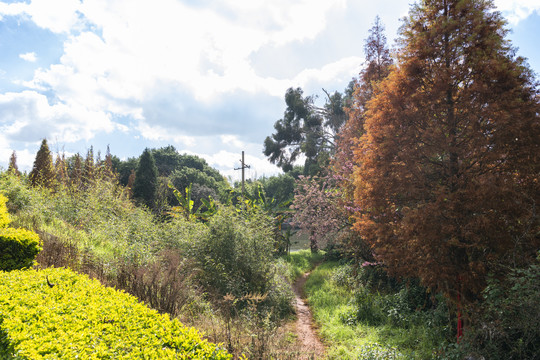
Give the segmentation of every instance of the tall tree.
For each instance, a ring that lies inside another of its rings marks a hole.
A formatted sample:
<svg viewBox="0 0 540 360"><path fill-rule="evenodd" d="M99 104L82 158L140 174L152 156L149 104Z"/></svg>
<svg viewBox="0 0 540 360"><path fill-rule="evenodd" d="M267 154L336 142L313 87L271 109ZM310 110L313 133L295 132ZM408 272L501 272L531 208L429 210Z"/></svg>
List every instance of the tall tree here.
<svg viewBox="0 0 540 360"><path fill-rule="evenodd" d="M384 32L385 28L377 15L364 45L365 63L358 79L354 79L351 84L354 88L345 108L348 118L338 135L336 153L333 159L333 172L340 181L339 185L341 189L345 206L352 207L354 189L352 177L355 167L353 151L359 139L364 133L364 125L366 104L373 97L374 91L378 83L387 77L393 64L387 44L387 40Z"/></svg>
<svg viewBox="0 0 540 360"><path fill-rule="evenodd" d="M82 179L84 183L90 183L94 181L95 179L95 171L96 173L95 165L95 161L94 157L93 146L90 146L89 150L87 151L87 155L84 164L83 173L83 177Z"/></svg>
<svg viewBox="0 0 540 360"><path fill-rule="evenodd" d="M20 171L18 169L17 162L17 158L16 153L14 150L11 155L8 167L8 173L18 176L20 175Z"/></svg>
<svg viewBox="0 0 540 360"><path fill-rule="evenodd" d="M38 186L46 188L53 189L55 185L56 174L55 173L52 159L52 155L49 149L46 139L43 139L41 146L36 155L35 162L34 160L33 168L30 173L29 176L30 181L33 186Z"/></svg>
<svg viewBox="0 0 540 360"><path fill-rule="evenodd" d="M135 174L135 178L133 186L133 197L137 199L150 208L153 208L155 200L158 181L158 173L155 161L150 150L146 148L141 155Z"/></svg>
<svg viewBox="0 0 540 360"><path fill-rule="evenodd" d="M283 117L274 124L275 133L265 139L263 152L271 162L282 168L286 172L292 170L295 162L303 154L305 158L305 173L318 173L321 164L326 165L335 145L335 135L343 124L346 118L343 108L343 96L337 92L330 94L325 91L327 98L326 104L322 108L316 107L312 96L304 97L301 88L289 88L285 95L286 109Z"/></svg>
<svg viewBox="0 0 540 360"><path fill-rule="evenodd" d="M71 168L69 172L69 182L72 188L79 188L82 186L83 178L83 164L81 155L78 153L68 160L68 164L71 159Z"/></svg>
<svg viewBox="0 0 540 360"><path fill-rule="evenodd" d="M60 153L57 153L55 164L56 179L58 184L63 186L68 184L67 167L66 168L65 156L64 154L60 155Z"/></svg>
<svg viewBox="0 0 540 360"><path fill-rule="evenodd" d="M489 0L425 0L413 6L401 29L398 63L367 106L364 135L354 157L360 169L355 172L356 203L360 210L356 219L356 228L370 243L377 256L394 274L420 277L425 285L445 293L453 299L475 300L483 287L488 273L496 274L508 265L516 266L533 258L540 245L538 206L540 202L540 107L534 78L523 59L515 56L515 51L505 37L504 21Z"/></svg>

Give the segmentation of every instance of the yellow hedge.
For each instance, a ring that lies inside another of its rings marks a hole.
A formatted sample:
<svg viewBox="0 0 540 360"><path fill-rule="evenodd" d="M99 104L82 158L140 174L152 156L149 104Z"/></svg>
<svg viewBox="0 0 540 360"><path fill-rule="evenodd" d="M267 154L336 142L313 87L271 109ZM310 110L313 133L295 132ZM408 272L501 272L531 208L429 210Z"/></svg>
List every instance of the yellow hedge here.
<svg viewBox="0 0 540 360"><path fill-rule="evenodd" d="M20 270L8 272L0 272L0 354L6 354L7 358L28 359L184 359L232 359L230 355L215 345L203 340L195 329L183 326L177 319L172 320L166 315L162 315L140 303L132 296L114 289L102 286L97 280L91 280L85 275L77 274L67 269L50 269L41 270ZM47 275L53 287L47 284Z"/></svg>
<svg viewBox="0 0 540 360"><path fill-rule="evenodd" d="M0 228L4 228L8 226L10 222L10 218L8 212L8 210L6 204L8 200L5 196L0 193Z"/></svg>

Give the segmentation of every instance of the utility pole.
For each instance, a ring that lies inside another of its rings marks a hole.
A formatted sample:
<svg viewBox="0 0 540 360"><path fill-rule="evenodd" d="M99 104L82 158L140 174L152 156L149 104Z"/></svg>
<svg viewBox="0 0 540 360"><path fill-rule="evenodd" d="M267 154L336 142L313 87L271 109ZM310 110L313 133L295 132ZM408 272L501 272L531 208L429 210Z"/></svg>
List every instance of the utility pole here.
<svg viewBox="0 0 540 360"><path fill-rule="evenodd" d="M250 165L246 165L244 159L244 151L242 151L242 157L240 161L241 161L241 166L240 168L236 168L233 170L242 170L242 195L244 195L244 191L245 175L245 170L246 168L250 168Z"/></svg>

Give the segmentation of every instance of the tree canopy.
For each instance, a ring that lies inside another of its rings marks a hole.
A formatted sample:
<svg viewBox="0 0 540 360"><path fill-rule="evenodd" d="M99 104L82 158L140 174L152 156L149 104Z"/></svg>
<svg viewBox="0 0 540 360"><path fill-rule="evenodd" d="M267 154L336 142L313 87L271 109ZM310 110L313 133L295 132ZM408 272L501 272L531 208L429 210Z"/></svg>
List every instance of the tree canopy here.
<svg viewBox="0 0 540 360"><path fill-rule="evenodd" d="M263 152L272 162L287 172L292 170L295 163L302 155L306 158L304 171L308 174L318 173L321 167L327 165L329 158L335 147L335 136L345 121L346 117L343 107L344 97L339 91L332 94L326 93L327 97L325 105L321 108L314 105L314 96L304 96L301 88L289 88L286 92L285 97L286 109L283 117L274 124L275 133L265 139Z"/></svg>
<svg viewBox="0 0 540 360"><path fill-rule="evenodd" d="M157 185L158 173L153 156L150 150L146 148L141 155L135 175L133 190L133 197L140 200L143 203L150 208L153 208L155 200Z"/></svg>

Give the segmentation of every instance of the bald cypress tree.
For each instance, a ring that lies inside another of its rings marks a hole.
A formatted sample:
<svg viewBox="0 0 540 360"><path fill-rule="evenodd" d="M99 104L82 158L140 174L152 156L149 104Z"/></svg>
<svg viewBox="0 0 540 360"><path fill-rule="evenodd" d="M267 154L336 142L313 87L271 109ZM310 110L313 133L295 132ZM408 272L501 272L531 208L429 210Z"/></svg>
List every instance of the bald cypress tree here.
<svg viewBox="0 0 540 360"><path fill-rule="evenodd" d="M359 167L355 174L355 200L358 210L355 226L370 244L376 255L393 274L419 277L424 284L454 299L475 302L485 285L488 274L503 275L507 268L524 265L533 260L540 246L540 224L536 209L540 203L540 107L538 93L533 76L523 59L515 56L515 51L506 38L505 22L489 0L424 0L413 6L402 28L397 65L383 82L373 98L368 102L365 117L365 133L355 154L355 160Z"/></svg>
<svg viewBox="0 0 540 360"><path fill-rule="evenodd" d="M36 158L34 162L32 171L30 172L29 177L30 181L33 186L38 186L51 189L55 187L56 180L56 176L53 164L52 155L49 149L46 139L43 139L41 146L37 153Z"/></svg>
<svg viewBox="0 0 540 360"><path fill-rule="evenodd" d="M154 158L150 150L147 147L143 152L141 156L135 173L135 177L133 187L133 197L150 208L154 207L155 200L158 181L158 173Z"/></svg>

